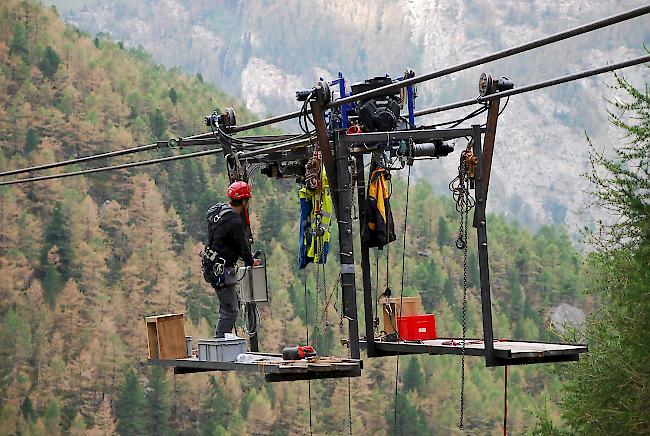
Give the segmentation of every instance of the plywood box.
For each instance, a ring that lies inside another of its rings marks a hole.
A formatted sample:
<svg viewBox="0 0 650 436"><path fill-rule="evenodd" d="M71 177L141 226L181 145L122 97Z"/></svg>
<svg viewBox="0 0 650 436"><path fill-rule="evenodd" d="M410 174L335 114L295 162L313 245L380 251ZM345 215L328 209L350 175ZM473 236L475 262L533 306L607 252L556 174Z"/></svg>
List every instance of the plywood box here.
<svg viewBox="0 0 650 436"><path fill-rule="evenodd" d="M421 299L418 295L417 297L402 297L403 308L400 313L400 297L395 297L385 298L381 300L381 304L383 329L386 333L392 333L396 331L395 328L397 325L396 317L402 315L402 316L419 315L422 313Z"/></svg>
<svg viewBox="0 0 650 436"><path fill-rule="evenodd" d="M164 315L146 317L147 336L148 342L149 359L175 359L187 357L187 350L185 336L183 314L168 314Z"/></svg>

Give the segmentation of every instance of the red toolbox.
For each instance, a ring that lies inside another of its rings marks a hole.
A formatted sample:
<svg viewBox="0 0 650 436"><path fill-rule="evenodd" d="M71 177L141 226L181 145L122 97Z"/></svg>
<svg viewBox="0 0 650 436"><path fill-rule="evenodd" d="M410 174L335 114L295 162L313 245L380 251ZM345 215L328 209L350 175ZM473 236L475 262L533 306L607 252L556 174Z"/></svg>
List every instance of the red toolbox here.
<svg viewBox="0 0 650 436"><path fill-rule="evenodd" d="M412 341L419 340L429 340L436 339L436 331L435 314L424 314L422 315L414 315L397 317L399 335L402 340Z"/></svg>

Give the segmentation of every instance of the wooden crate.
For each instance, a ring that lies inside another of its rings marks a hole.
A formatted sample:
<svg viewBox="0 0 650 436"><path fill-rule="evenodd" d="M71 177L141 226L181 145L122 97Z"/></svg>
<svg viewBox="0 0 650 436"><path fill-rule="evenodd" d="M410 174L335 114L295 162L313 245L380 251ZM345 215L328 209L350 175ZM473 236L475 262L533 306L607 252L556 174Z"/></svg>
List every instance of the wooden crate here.
<svg viewBox="0 0 650 436"><path fill-rule="evenodd" d="M149 359L175 359L187 357L187 350L185 336L183 314L168 314L164 315L146 317L146 323L149 355Z"/></svg>
<svg viewBox="0 0 650 436"><path fill-rule="evenodd" d="M381 305L383 329L386 333L392 333L396 331L397 322L396 317L401 314L403 316L418 315L422 313L421 300L419 296L414 297L402 297L403 308L400 314L400 297L395 297L385 298L381 300Z"/></svg>

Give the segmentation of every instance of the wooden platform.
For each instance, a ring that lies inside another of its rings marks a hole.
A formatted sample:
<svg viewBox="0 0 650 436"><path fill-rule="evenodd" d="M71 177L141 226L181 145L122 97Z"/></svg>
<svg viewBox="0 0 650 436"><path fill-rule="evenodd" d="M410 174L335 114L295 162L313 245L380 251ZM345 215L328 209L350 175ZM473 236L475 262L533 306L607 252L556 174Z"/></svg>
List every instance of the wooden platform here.
<svg viewBox="0 0 650 436"><path fill-rule="evenodd" d="M572 361L577 361L580 354L588 351L588 347L583 344L574 344L502 340L494 340L495 354L500 365L512 365ZM407 342L403 341L395 342L389 342L375 341L375 349L381 356L405 354L456 355L460 355L462 351L462 339L454 338L440 338L433 340ZM465 354L471 356L485 356L485 347L482 339L467 339L465 347ZM367 343L363 338L360 343L363 348Z"/></svg>
<svg viewBox="0 0 650 436"><path fill-rule="evenodd" d="M176 374L216 371L235 371L264 373L266 381L272 382L350 377L357 377L361 375L362 361L358 360L329 357L323 357L319 360L311 361L302 360L298 361L284 361L280 354L256 353L248 353L260 359L252 363L228 362L216 362L200 361L196 358L172 359L149 359L149 364L172 367Z"/></svg>

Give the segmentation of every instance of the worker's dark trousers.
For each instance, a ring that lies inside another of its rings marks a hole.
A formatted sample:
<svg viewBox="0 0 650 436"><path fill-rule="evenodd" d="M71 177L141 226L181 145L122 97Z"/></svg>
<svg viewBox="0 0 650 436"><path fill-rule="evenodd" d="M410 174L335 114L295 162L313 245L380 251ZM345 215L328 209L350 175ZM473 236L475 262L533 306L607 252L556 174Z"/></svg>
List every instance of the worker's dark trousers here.
<svg viewBox="0 0 650 436"><path fill-rule="evenodd" d="M235 287L234 285L220 289L216 291L219 299L219 317L215 333L215 338L223 338L225 333L229 333L232 332L234 326L238 315L238 299Z"/></svg>

